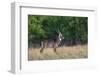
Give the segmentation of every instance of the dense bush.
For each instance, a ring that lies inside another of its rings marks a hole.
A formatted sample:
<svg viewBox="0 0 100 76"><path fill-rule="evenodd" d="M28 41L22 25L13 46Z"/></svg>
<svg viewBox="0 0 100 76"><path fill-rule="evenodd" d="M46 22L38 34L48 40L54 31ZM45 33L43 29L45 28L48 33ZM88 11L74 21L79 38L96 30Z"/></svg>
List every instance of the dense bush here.
<svg viewBox="0 0 100 76"><path fill-rule="evenodd" d="M82 44L87 43L88 31L88 18L86 17L81 17L65 16L42 16L32 15L28 15L28 42L30 43L35 40L40 41L42 40L40 39L51 38L55 35L53 34L59 30L63 35L64 37L64 42L71 44L78 44L76 43L80 44L78 43Z"/></svg>

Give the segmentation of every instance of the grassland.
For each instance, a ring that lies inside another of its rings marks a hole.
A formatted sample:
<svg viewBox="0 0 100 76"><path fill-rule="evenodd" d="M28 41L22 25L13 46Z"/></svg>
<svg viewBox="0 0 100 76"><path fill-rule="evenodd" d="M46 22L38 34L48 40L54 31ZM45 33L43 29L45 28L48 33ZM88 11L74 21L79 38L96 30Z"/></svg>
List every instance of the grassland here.
<svg viewBox="0 0 100 76"><path fill-rule="evenodd" d="M83 58L87 58L88 56L88 50L87 45L76 45L74 46L62 47L58 47L56 53L53 51L53 48L45 48L43 52L44 53L40 53L40 49L42 48L29 48L28 51L28 60L46 60L59 59L72 59Z"/></svg>

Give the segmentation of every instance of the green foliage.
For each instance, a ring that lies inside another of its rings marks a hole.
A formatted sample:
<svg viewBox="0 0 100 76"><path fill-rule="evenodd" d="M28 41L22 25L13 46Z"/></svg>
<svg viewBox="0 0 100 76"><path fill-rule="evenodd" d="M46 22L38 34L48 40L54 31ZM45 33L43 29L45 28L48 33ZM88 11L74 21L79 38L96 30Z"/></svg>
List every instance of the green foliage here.
<svg viewBox="0 0 100 76"><path fill-rule="evenodd" d="M39 39L49 38L53 37L55 32L57 32L59 30L63 35L65 39L66 40L70 40L74 42L80 41L82 43L87 43L88 25L88 18L86 17L81 17L65 16L41 16L33 15L29 15L28 18L28 38L30 43L33 39L37 39L41 40Z"/></svg>

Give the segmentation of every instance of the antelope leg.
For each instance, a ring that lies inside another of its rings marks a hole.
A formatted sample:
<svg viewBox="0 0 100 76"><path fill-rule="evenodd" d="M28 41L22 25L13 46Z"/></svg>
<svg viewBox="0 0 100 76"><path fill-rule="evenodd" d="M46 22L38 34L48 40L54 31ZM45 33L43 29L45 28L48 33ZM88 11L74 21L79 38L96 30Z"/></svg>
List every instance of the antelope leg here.
<svg viewBox="0 0 100 76"><path fill-rule="evenodd" d="M44 49L45 48L41 48L40 51L40 53L42 53Z"/></svg>
<svg viewBox="0 0 100 76"><path fill-rule="evenodd" d="M54 48L54 52L56 52L56 48Z"/></svg>

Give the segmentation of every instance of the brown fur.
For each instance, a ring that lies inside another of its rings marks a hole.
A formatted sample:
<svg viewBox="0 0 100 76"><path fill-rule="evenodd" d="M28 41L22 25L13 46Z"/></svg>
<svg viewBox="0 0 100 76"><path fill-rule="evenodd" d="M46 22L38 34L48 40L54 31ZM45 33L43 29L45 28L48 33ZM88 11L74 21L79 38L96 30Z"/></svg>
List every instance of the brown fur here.
<svg viewBox="0 0 100 76"><path fill-rule="evenodd" d="M60 32L59 31L58 35L54 35L57 36L53 39L49 40L47 39L41 42L41 46L42 44L41 48L42 47L40 51L41 54L45 48L50 48L51 46L54 50L55 53L56 51L56 49L59 45L62 39L64 39L64 38Z"/></svg>

